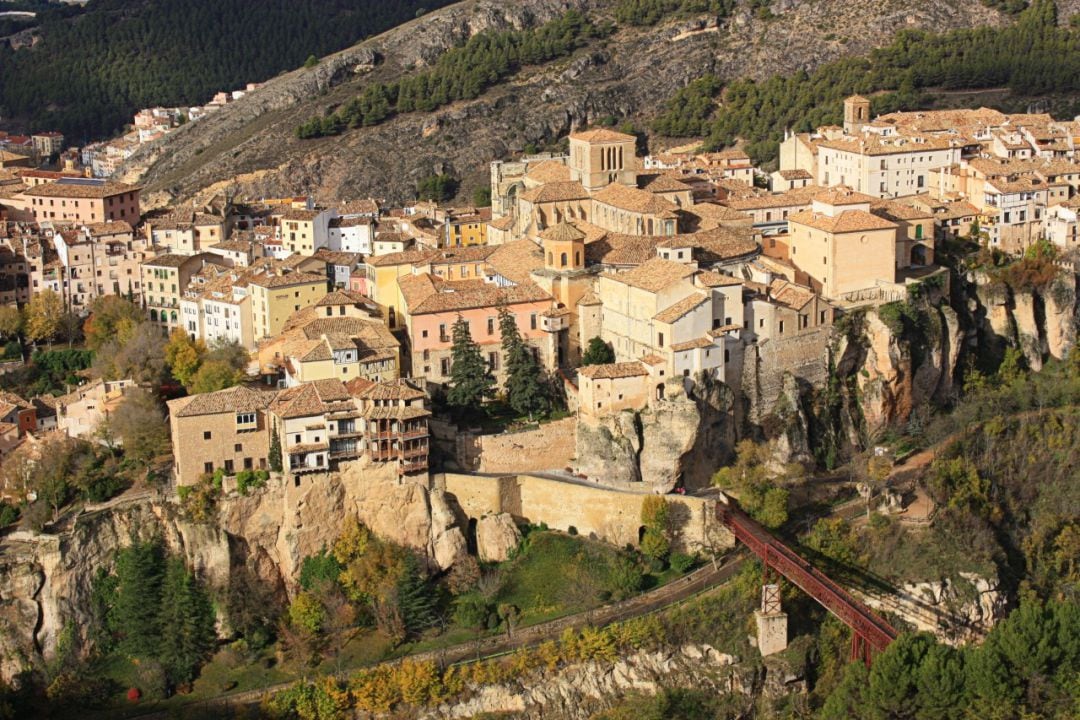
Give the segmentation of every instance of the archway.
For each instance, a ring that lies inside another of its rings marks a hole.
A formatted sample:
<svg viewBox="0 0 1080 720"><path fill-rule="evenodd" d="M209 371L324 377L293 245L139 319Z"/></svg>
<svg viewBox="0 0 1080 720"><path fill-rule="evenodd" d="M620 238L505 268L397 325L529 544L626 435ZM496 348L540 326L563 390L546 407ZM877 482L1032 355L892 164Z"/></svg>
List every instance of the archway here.
<svg viewBox="0 0 1080 720"><path fill-rule="evenodd" d="M665 395L665 389L663 383L658 383L655 389L655 396L657 400L663 400Z"/></svg>

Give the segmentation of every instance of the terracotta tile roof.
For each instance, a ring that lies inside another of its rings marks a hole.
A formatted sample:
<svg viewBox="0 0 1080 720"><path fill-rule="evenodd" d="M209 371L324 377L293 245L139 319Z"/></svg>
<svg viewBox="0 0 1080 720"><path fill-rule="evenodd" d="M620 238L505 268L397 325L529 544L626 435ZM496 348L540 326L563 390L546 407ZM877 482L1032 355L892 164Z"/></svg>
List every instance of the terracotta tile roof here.
<svg viewBox="0 0 1080 720"><path fill-rule="evenodd" d="M408 401L426 398L426 393L412 385L407 379L396 379L396 380L374 383L359 392L357 396L365 400L379 400Z"/></svg>
<svg viewBox="0 0 1080 720"><path fill-rule="evenodd" d="M897 222L926 219L930 219L934 216L932 214L908 204L889 200L879 200L871 204L871 213L890 221Z"/></svg>
<svg viewBox="0 0 1080 720"><path fill-rule="evenodd" d="M784 193L760 195L751 197L737 198L729 198L719 201L719 203L730 208L743 211L747 210L807 206L811 204L813 195L820 192L820 188L813 186L791 189Z"/></svg>
<svg viewBox="0 0 1080 720"><path fill-rule="evenodd" d="M413 265L426 263L437 255L437 251L413 249L405 251L370 257L366 261L368 265L376 267L400 265ZM380 238L376 236L376 242Z"/></svg>
<svg viewBox="0 0 1080 720"><path fill-rule="evenodd" d="M369 306L373 305L372 301L364 295L350 290L339 289L328 293L314 305L318 307L353 305L359 304Z"/></svg>
<svg viewBox="0 0 1080 720"><path fill-rule="evenodd" d="M355 215L365 215L363 214L377 215L379 211L379 205L377 201L369 198L347 202L338 207L339 214L344 216Z"/></svg>
<svg viewBox="0 0 1080 720"><path fill-rule="evenodd" d="M411 315L461 311L468 309L494 307L524 303L551 301L551 296L533 282L527 281L513 286L501 287L481 281L463 281L447 282L429 273L399 277L398 283L407 306L407 310Z"/></svg>
<svg viewBox="0 0 1080 720"><path fill-rule="evenodd" d="M813 176L806 170L802 169L789 169L779 171L779 175L786 180L790 181L802 179L812 179Z"/></svg>
<svg viewBox="0 0 1080 720"><path fill-rule="evenodd" d="M638 176L638 185L640 189L653 193L680 192L689 191L690 187L684 183L668 174L648 174Z"/></svg>
<svg viewBox="0 0 1080 720"><path fill-rule="evenodd" d="M608 379L617 379L644 376L649 374L640 361L625 362L584 366L578 369L578 374L591 380Z"/></svg>
<svg viewBox="0 0 1080 720"><path fill-rule="evenodd" d="M832 233L844 233L895 228L896 224L876 215L860 210L847 210L839 213L835 216L829 216L808 211L803 211L788 217L789 223L799 224Z"/></svg>
<svg viewBox="0 0 1080 720"><path fill-rule="evenodd" d="M573 200L584 200L590 198L589 194L579 182L573 181L565 181L561 182L549 182L526 191L519 195L520 199L536 204L554 202L561 202Z"/></svg>
<svg viewBox="0 0 1080 720"><path fill-rule="evenodd" d="M659 355L655 354L649 354L642 357L639 361L644 364L654 366L666 364L667 360Z"/></svg>
<svg viewBox="0 0 1080 720"><path fill-rule="evenodd" d="M250 284L265 288L275 288L318 283L326 284L326 276L303 272L292 272L288 273L272 273L252 274Z"/></svg>
<svg viewBox="0 0 1080 720"><path fill-rule="evenodd" d="M168 267L179 268L188 263L198 256L186 255L181 255L169 253L165 253L144 260L141 265L155 267Z"/></svg>
<svg viewBox="0 0 1080 720"><path fill-rule="evenodd" d="M111 181L99 181L95 182L84 178L63 178L54 182L41 184L24 191L23 195L37 197L80 198L89 198L98 199L141 190L138 186Z"/></svg>
<svg viewBox="0 0 1080 720"><path fill-rule="evenodd" d="M514 218L509 215L503 217L494 219L489 222L490 226L498 230L507 231L513 227L514 223Z"/></svg>
<svg viewBox="0 0 1080 720"><path fill-rule="evenodd" d="M882 138L875 134L860 135L856 138L844 138L833 140L823 140L818 143L819 147L826 148L863 155L872 156L913 153L920 153L960 146L948 137L932 136L920 137L906 136Z"/></svg>
<svg viewBox="0 0 1080 720"><path fill-rule="evenodd" d="M351 401L351 395L340 380L331 379L303 383L297 386L279 392L270 406L270 410L279 417L287 419L322 415L334 409L336 404Z"/></svg>
<svg viewBox="0 0 1080 720"><path fill-rule="evenodd" d="M743 281L730 275L712 271L701 271L695 276L695 280L698 285L709 288L741 285Z"/></svg>
<svg viewBox="0 0 1080 720"><path fill-rule="evenodd" d="M375 382L359 376L345 383L345 386L350 395L355 397L365 390L375 385Z"/></svg>
<svg viewBox="0 0 1080 720"><path fill-rule="evenodd" d="M396 405L387 407L375 407L373 406L365 407L362 412L362 416L367 419L400 420L410 420L430 416L431 412L424 408L411 406L400 406Z"/></svg>
<svg viewBox="0 0 1080 720"><path fill-rule="evenodd" d="M685 342L673 344L670 349L675 352L683 352L688 350L710 348L714 346L714 343L712 339L703 337Z"/></svg>
<svg viewBox="0 0 1080 720"><path fill-rule="evenodd" d="M289 207L283 210L273 213L284 221L297 221L310 222L325 211L319 210L313 210L301 209Z"/></svg>
<svg viewBox="0 0 1080 720"><path fill-rule="evenodd" d="M682 208L683 212L705 219L720 221L748 221L752 220L752 216L727 206L711 202L706 202L702 203L697 203L691 206Z"/></svg>
<svg viewBox="0 0 1080 720"><path fill-rule="evenodd" d="M485 261L497 250L498 246L474 245L470 246L447 248L435 251L429 262L434 265L461 263L473 263Z"/></svg>
<svg viewBox="0 0 1080 720"><path fill-rule="evenodd" d="M811 288L789 282L785 280L774 280L768 287L770 297L776 301L793 309L800 309L813 300L816 295Z"/></svg>
<svg viewBox="0 0 1080 720"><path fill-rule="evenodd" d="M561 222L543 230L539 235L541 239L554 242L573 242L585 239L585 233L580 230L569 222Z"/></svg>
<svg viewBox="0 0 1080 720"><path fill-rule="evenodd" d="M673 213L679 208L674 203L653 193L617 183L612 183L594 194L593 201L630 212L651 214L662 216L669 213Z"/></svg>
<svg viewBox="0 0 1080 720"><path fill-rule="evenodd" d="M333 251L327 248L323 247L315 251L312 257L322 260L328 264L347 266L355 266L364 259L361 253L342 251Z"/></svg>
<svg viewBox="0 0 1080 720"><path fill-rule="evenodd" d="M695 269L685 264L654 257L630 271L618 273L604 273L602 276L630 286L653 292L657 292L670 285L694 274Z"/></svg>
<svg viewBox="0 0 1080 720"><path fill-rule="evenodd" d="M583 141L589 143L632 142L636 142L637 138L635 136L601 127L574 132L569 135L570 139Z"/></svg>
<svg viewBox="0 0 1080 720"><path fill-rule="evenodd" d="M488 257L487 263L498 274L515 283L526 282L533 271L543 267L544 263L542 250L533 242L527 238L502 244L496 247L495 252Z"/></svg>
<svg viewBox="0 0 1080 720"><path fill-rule="evenodd" d="M601 305L602 301L598 298L594 292L590 289L585 292L578 301L576 305L583 306L592 306Z"/></svg>
<svg viewBox="0 0 1080 720"><path fill-rule="evenodd" d="M132 234L134 231L131 225L124 221L110 221L112 222L94 223L88 224L83 227L93 236L97 236L123 234Z"/></svg>
<svg viewBox="0 0 1080 720"><path fill-rule="evenodd" d="M204 393L168 402L170 412L179 417L190 417L204 415L254 411L266 409L274 399L276 392L270 391L257 391L244 386L237 386L211 393Z"/></svg>
<svg viewBox="0 0 1080 720"><path fill-rule="evenodd" d="M554 182L568 182L571 178L571 173L569 167L565 164L556 160L545 160L531 167L526 174L526 178L542 184Z"/></svg>
<svg viewBox="0 0 1080 720"><path fill-rule="evenodd" d="M662 323L670 324L675 322L690 312L708 301L709 297L703 293L696 292L686 297L663 310L654 316L652 319Z"/></svg>
<svg viewBox="0 0 1080 720"><path fill-rule="evenodd" d="M876 198L853 190L845 186L835 186L827 188L816 193L812 197L812 201L834 206L843 206L848 205L873 203Z"/></svg>

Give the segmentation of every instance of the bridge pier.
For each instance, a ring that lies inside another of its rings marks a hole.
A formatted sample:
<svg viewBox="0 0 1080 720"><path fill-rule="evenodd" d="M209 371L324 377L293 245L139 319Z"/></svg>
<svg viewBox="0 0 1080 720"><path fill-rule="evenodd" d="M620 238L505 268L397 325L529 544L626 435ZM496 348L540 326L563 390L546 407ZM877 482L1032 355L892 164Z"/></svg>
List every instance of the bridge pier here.
<svg viewBox="0 0 1080 720"><path fill-rule="evenodd" d="M755 611L755 617L757 633L757 645L763 657L785 650L788 645L788 615L781 610L779 584L764 584L762 590L762 605L760 610Z"/></svg>

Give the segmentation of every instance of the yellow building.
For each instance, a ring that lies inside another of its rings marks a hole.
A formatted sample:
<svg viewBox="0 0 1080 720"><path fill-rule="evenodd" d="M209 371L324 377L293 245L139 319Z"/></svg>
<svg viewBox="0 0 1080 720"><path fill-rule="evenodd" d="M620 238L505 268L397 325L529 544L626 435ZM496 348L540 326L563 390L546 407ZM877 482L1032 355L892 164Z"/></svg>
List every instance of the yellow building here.
<svg viewBox="0 0 1080 720"><path fill-rule="evenodd" d="M789 216L790 261L809 276L813 288L826 298L837 298L847 293L874 287L883 282L895 282L898 224L870 212L872 198L845 188L835 188L815 196L811 209Z"/></svg>
<svg viewBox="0 0 1080 720"><path fill-rule="evenodd" d="M448 210L443 223L442 246L448 248L487 244L487 227L491 219L491 208L484 208L478 209L468 208L463 210Z"/></svg>
<svg viewBox="0 0 1080 720"><path fill-rule="evenodd" d="M293 313L303 308L313 305L325 296L327 291L327 280L325 276L301 272L283 272L272 268L252 275L249 286L251 299L252 327L255 341L279 334L286 322Z"/></svg>
<svg viewBox="0 0 1080 720"><path fill-rule="evenodd" d="M405 325L402 315L404 307L404 300L399 291L398 278L414 274L414 267L428 262L437 253L429 250L410 250L401 252L373 256L368 258L364 266L367 274L369 291L372 299L385 309L385 319L388 327L394 329Z"/></svg>

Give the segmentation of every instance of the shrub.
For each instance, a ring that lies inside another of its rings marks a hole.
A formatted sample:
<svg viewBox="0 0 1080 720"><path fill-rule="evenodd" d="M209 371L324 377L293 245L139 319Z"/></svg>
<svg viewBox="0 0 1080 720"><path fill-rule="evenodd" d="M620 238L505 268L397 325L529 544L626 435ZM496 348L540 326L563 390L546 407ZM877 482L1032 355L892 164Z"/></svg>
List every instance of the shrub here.
<svg viewBox="0 0 1080 720"><path fill-rule="evenodd" d="M673 553L670 558L670 566L676 571L680 573L685 573L691 569L695 563L695 558L691 555L683 553Z"/></svg>

